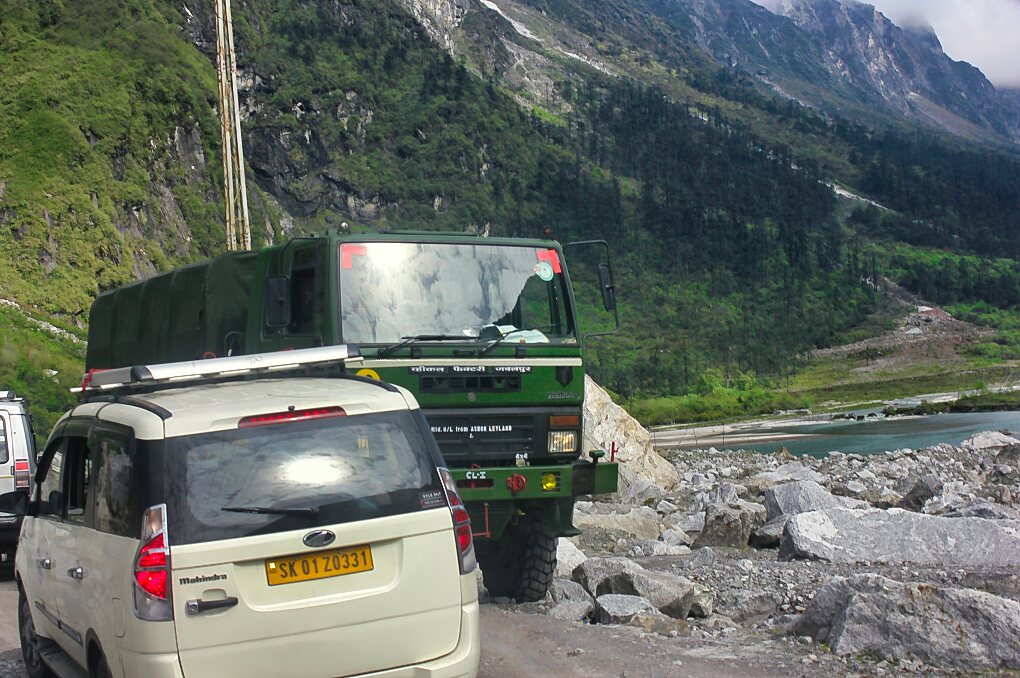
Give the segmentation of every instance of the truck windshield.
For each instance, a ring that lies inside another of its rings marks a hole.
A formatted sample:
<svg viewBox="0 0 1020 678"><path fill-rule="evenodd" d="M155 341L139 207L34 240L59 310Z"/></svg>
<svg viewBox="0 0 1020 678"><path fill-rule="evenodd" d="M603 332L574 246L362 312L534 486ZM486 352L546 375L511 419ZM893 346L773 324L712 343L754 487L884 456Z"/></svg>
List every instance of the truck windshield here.
<svg viewBox="0 0 1020 678"><path fill-rule="evenodd" d="M451 335L472 342L488 342L507 336L506 343L577 343L561 261L555 249L502 245L370 242L340 244L340 306L343 341L351 343L372 344L399 342L405 337L423 335Z"/></svg>

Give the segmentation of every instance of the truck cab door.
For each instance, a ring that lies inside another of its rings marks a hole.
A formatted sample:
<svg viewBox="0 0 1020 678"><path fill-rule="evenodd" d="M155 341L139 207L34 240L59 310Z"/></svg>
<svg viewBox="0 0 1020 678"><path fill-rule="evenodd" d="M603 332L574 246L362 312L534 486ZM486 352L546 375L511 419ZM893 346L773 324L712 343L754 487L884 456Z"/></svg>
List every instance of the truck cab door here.
<svg viewBox="0 0 1020 678"><path fill-rule="evenodd" d="M295 240L277 255L276 272L265 277L263 294L264 300L260 350L279 350L309 348L321 346L325 343L323 338L328 330L328 317L326 287L327 270L324 259L324 241L318 239Z"/></svg>

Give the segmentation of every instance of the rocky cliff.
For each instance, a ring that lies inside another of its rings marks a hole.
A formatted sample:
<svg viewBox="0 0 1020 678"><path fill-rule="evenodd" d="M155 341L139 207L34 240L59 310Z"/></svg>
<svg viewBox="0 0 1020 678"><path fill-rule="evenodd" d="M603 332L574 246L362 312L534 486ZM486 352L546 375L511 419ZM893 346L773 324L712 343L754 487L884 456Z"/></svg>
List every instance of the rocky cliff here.
<svg viewBox="0 0 1020 678"><path fill-rule="evenodd" d="M467 17L487 10L505 21L508 30L498 37L510 58L495 70L513 87L525 86L533 96L542 96L542 72L549 72L553 80L562 79L564 65L630 75L668 85L669 80L694 83L696 88L728 76L713 74L706 64L751 76L776 93L826 113L879 125L894 124L903 117L968 138L1001 143L1020 143L1020 108L1015 97L999 92L974 66L948 58L931 27L897 26L874 7L851 0L776 0L759 4L748 0L560 0L495 0L466 8ZM480 52L491 51L492 33L466 35L462 25L455 40L475 44ZM469 49L460 49L469 60L474 58ZM420 3L401 0L410 7Z"/></svg>

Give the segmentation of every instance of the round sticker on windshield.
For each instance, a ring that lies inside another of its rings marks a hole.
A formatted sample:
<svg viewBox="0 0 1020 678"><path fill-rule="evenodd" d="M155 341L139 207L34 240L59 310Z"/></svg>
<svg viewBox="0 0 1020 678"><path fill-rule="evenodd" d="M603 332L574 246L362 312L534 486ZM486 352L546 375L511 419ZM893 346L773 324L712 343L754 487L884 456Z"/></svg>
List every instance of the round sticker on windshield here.
<svg viewBox="0 0 1020 678"><path fill-rule="evenodd" d="M535 274L542 280L548 282L552 280L554 275L554 271L552 265L546 261L541 261L535 265L534 270Z"/></svg>

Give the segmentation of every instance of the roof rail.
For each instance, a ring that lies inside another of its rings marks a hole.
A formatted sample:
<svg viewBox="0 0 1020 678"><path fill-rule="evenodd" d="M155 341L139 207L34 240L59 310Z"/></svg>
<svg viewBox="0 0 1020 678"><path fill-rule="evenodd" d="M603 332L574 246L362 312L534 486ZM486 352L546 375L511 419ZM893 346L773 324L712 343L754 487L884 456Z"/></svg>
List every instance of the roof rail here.
<svg viewBox="0 0 1020 678"><path fill-rule="evenodd" d="M15 402L24 400L22 398L18 397L14 390L0 390L0 401L10 401Z"/></svg>
<svg viewBox="0 0 1020 678"><path fill-rule="evenodd" d="M97 392L126 387L143 387L241 376L245 375L288 370L332 363L344 363L362 361L360 347L352 345L336 345L313 348L273 352L182 362L128 367L92 371L86 375L80 388L71 389L73 393Z"/></svg>

